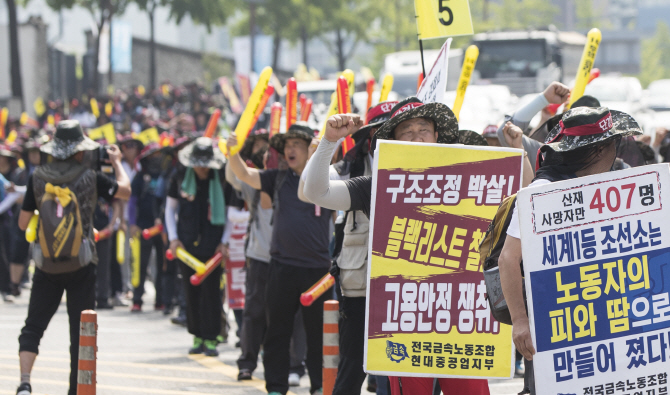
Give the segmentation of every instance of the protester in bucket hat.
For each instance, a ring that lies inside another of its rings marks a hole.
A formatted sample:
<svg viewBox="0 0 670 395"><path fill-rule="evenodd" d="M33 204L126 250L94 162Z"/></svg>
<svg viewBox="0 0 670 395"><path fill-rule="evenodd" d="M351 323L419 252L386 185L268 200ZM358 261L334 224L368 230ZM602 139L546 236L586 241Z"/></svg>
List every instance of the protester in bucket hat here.
<svg viewBox="0 0 670 395"><path fill-rule="evenodd" d="M100 145L84 135L83 131L78 121L74 120L66 120L58 123L57 128L52 140L40 147L41 151L59 160L64 160L79 152L97 149Z"/></svg>
<svg viewBox="0 0 670 395"><path fill-rule="evenodd" d="M548 144L542 147L538 153L535 178L530 187L537 186L573 178L603 173L611 170L617 158L617 145L621 138L642 133L635 119L627 114L610 110L604 107L593 108L587 107L577 107L566 112L558 124L547 137ZM535 394L535 382L532 357L535 352L532 343L525 304L526 298L522 285L522 272L519 268L521 264L521 233L519 227L519 212L515 206L507 229L505 242L498 262L503 291L510 313L513 318L513 338L516 348L525 358L525 388L523 393Z"/></svg>
<svg viewBox="0 0 670 395"><path fill-rule="evenodd" d="M165 222L170 244L169 248L175 256L177 248L183 248L201 262L206 262L219 251L226 260L228 255L228 232L224 231L228 223L227 212L231 197L226 198L225 183L221 169L227 160L209 137L199 137L178 152L179 163L184 167L171 177L165 208ZM217 356L217 338L221 332L221 320L222 308L219 285L223 269L219 264L214 271L197 286L193 285L190 280L195 271L184 263L174 261L166 263L168 267L178 264L181 272L184 290L186 294L187 331L194 336L193 345L188 354L203 354L207 356Z"/></svg>
<svg viewBox="0 0 670 395"><path fill-rule="evenodd" d="M326 132L316 151L306 172L304 191L305 198L317 205L335 210L352 211L361 211L369 219L372 193L372 176L355 177L345 181L329 179L329 171L328 167L332 153L338 147L337 140L358 130L363 123L357 114L337 114L327 120ZM391 118L382 125L374 135L374 139L392 139L409 142L433 144L437 143L446 144L472 143L486 145L484 138L472 131L459 131L458 122L453 112L446 105L438 103L423 103L414 96L398 103L393 109ZM440 384L444 393L454 394L489 395L487 380L475 379L440 379ZM433 378L399 377L389 377L392 394L398 394L402 391L414 394L432 394Z"/></svg>
<svg viewBox="0 0 670 395"><path fill-rule="evenodd" d="M299 121L289 127L288 131L285 133L277 133L269 140L270 146L276 149L280 154L284 154L284 148L287 140L293 138L297 138L305 140L308 144L311 143L314 137L314 129L309 126L307 122Z"/></svg>
<svg viewBox="0 0 670 395"><path fill-rule="evenodd" d="M221 169L226 162L226 158L220 150L214 148L213 141L211 138L205 137L199 137L179 151L178 156L180 162L183 166L192 168L199 167L214 169Z"/></svg>

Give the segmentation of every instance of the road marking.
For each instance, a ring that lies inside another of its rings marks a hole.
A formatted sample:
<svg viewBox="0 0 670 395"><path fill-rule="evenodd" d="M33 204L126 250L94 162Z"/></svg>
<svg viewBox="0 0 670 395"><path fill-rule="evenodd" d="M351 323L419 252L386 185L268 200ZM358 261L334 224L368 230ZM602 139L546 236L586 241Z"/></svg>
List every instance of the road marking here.
<svg viewBox="0 0 670 395"><path fill-rule="evenodd" d="M203 367L183 366L141 363L132 362L108 361L98 359L96 363L100 365L119 366L123 366L136 368L159 369L196 372L210 372L212 371ZM70 359L68 358L64 358L46 357L38 356L39 360L55 362L67 362L69 365ZM18 356L14 355L0 354L0 359L18 360Z"/></svg>
<svg viewBox="0 0 670 395"><path fill-rule="evenodd" d="M171 395L216 395L220 394L219 392L215 393L207 393L184 390L186 391L173 390L144 388L140 388L120 386L100 384L97 384L97 388L118 391L123 391L120 393L143 393L148 394ZM31 382L62 386L65 387L69 387L69 382L56 380L33 378L31 378ZM0 376L0 381L11 381L16 382L16 377L11 376Z"/></svg>
<svg viewBox="0 0 670 395"><path fill-rule="evenodd" d="M207 357L203 355L189 355L188 358L212 370L234 379L237 379L238 370L237 368L226 364L216 358ZM257 378L253 376L252 380L239 382L247 386L255 388L264 392L266 391L265 386L265 381ZM288 390L287 395L296 395L296 394Z"/></svg>
<svg viewBox="0 0 670 395"><path fill-rule="evenodd" d="M162 376L155 376L136 374L113 372L98 371L96 372L97 376L126 378L135 379L161 381L165 381L197 384L220 385L224 385L239 386L244 385L236 381L226 381L191 378L185 378ZM65 373L69 374L70 369L49 367L40 366L36 366L33 371L40 372L50 372ZM19 370L19 366L11 364L0 364L0 368L15 370Z"/></svg>

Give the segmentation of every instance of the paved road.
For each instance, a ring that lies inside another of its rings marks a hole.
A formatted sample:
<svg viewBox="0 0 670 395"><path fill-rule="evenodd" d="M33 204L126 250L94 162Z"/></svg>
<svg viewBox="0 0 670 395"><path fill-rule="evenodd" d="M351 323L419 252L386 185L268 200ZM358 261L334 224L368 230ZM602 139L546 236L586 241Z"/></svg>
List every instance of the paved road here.
<svg viewBox="0 0 670 395"><path fill-rule="evenodd" d="M250 395L265 394L262 367L262 362L252 381L236 382L237 370L235 361L240 352L232 346L237 339L231 335L231 343L219 345L220 357L214 358L186 355L192 339L184 328L171 324L162 313L151 311L131 315L127 308L99 311L97 395L140 394L177 395L246 394ZM33 393L37 395L67 394L69 365L68 345L69 341L66 308L63 302L42 340L40 351L32 376ZM28 293L24 293L14 304L0 304L0 395L14 395L19 377L17 349L18 345L17 339L27 311ZM513 395L522 389L522 379L490 382L491 393L498 395ZM309 394L309 380L306 376L302 378L301 386L292 388L290 394L305 395ZM151 289L145 297L145 306L152 306L152 294Z"/></svg>

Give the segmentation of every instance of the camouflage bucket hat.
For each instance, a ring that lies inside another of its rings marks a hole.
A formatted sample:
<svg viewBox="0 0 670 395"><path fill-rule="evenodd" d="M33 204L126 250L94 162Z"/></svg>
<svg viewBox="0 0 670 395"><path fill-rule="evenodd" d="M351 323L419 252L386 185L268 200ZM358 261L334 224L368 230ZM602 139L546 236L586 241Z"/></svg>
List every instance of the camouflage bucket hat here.
<svg viewBox="0 0 670 395"><path fill-rule="evenodd" d="M632 116L622 112L611 110L605 107L594 108L588 107L578 107L570 110L564 114L562 119L557 126L553 128L547 137L546 144L556 152L565 152L574 150L618 138L642 134L641 128Z"/></svg>
<svg viewBox="0 0 670 395"><path fill-rule="evenodd" d="M469 130L459 130L458 142L456 143L460 144L474 146L488 146L488 143L485 137L473 131Z"/></svg>
<svg viewBox="0 0 670 395"><path fill-rule="evenodd" d="M417 118L427 118L435 122L435 129L438 134L437 143L444 144L453 144L458 142L459 137L458 122L456 117L449 107L441 103L424 103L415 97L409 97L396 105L392 110L391 118L380 127L375 134L373 138L387 140L394 139L393 133L396 127L401 123L407 120Z"/></svg>
<svg viewBox="0 0 670 395"><path fill-rule="evenodd" d="M214 143L212 139L207 137L199 137L179 151L178 155L179 161L181 164L187 167L204 167L212 169L221 169L226 161L225 157L218 147L214 148Z"/></svg>
<svg viewBox="0 0 670 395"><path fill-rule="evenodd" d="M290 127L286 133L275 134L269 141L271 147L277 150L280 154L284 153L285 140L292 138L299 138L305 140L309 145L314 137L314 129L310 127L307 123L302 121L298 121Z"/></svg>
<svg viewBox="0 0 670 395"><path fill-rule="evenodd" d="M64 160L79 152L97 149L100 145L84 135L83 131L78 121L74 120L66 120L58 123L56 131L52 140L40 147L40 150L58 160Z"/></svg>
<svg viewBox="0 0 670 395"><path fill-rule="evenodd" d="M257 139L261 139L267 142L269 141L269 133L265 128L261 128L256 130L252 131L245 141L242 148L239 153L243 159L249 159L252 155L253 147Z"/></svg>

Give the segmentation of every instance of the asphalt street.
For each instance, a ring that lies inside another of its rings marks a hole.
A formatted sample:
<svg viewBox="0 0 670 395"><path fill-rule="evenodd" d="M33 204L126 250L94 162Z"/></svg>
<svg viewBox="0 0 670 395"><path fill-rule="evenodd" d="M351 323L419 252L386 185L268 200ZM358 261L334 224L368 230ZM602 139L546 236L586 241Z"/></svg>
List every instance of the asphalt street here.
<svg viewBox="0 0 670 395"><path fill-rule="evenodd" d="M236 362L240 350L233 347L237 339L232 329L228 344L219 345L220 357L188 356L187 351L193 339L183 327L174 325L160 312L150 310L137 314L131 314L128 308L118 308L98 312L97 395L139 394L174 395L248 394L265 394L262 362L251 381L238 382ZM43 338L31 380L34 395L58 395L67 393L69 368L69 340L66 308L64 300L50 324ZM29 290L12 303L0 303L0 395L14 395L19 382L18 343L17 339L26 316L29 296ZM521 379L490 381L491 395L513 395L524 387ZM309 378L304 376L299 387L291 387L290 395L309 395ZM144 300L145 308L153 306L153 290L149 284L150 289ZM364 388L362 394L369 394Z"/></svg>

